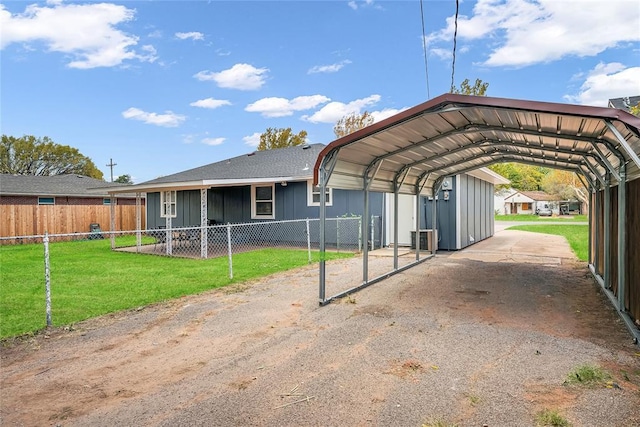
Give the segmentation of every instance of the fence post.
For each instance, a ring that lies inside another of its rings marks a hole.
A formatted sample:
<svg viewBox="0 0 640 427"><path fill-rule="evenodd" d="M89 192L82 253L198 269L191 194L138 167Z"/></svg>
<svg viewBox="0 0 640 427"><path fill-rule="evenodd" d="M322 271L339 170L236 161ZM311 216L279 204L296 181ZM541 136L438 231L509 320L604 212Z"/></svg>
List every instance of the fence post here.
<svg viewBox="0 0 640 427"><path fill-rule="evenodd" d="M340 252L340 219L338 216L336 219L336 246L337 252Z"/></svg>
<svg viewBox="0 0 640 427"><path fill-rule="evenodd" d="M233 280L233 275L232 254L231 233L231 225L227 223L227 242L228 250L229 272L229 278Z"/></svg>
<svg viewBox="0 0 640 427"><path fill-rule="evenodd" d="M358 246L359 252L362 252L362 216L358 217Z"/></svg>
<svg viewBox="0 0 640 427"><path fill-rule="evenodd" d="M52 326L51 309L51 301L50 278L50 270L49 247L49 236L46 230L43 240L44 246L44 256L45 278L46 305L46 326L48 327Z"/></svg>
<svg viewBox="0 0 640 427"><path fill-rule="evenodd" d="M306 230L307 238L308 258L308 263L310 264L312 263L311 250L310 231L310 227L309 218L307 218L306 221Z"/></svg>

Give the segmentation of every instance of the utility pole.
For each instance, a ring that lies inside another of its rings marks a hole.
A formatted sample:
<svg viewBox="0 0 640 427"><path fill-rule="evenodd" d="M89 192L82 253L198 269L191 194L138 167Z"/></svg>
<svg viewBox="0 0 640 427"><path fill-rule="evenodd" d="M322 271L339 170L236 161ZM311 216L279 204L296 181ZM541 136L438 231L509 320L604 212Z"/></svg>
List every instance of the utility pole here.
<svg viewBox="0 0 640 427"><path fill-rule="evenodd" d="M111 182L113 182L113 167L117 165L118 164L113 163L113 161L110 157L110 163L105 166L110 167L110 170Z"/></svg>

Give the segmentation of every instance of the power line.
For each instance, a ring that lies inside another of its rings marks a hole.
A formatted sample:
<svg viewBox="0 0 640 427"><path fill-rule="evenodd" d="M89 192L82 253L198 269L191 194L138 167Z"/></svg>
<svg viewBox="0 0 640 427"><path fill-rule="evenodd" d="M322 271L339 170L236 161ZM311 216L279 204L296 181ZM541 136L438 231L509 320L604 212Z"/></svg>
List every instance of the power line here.
<svg viewBox="0 0 640 427"><path fill-rule="evenodd" d="M456 55L457 34L458 26L459 1L460 0L456 0L455 23L454 35L453 42L452 67L451 82L451 92L453 92L454 88L455 65Z"/></svg>
<svg viewBox="0 0 640 427"><path fill-rule="evenodd" d="M428 73L428 60L426 40L425 26L424 19L423 4L423 0L420 0L420 7L422 26L422 41L424 58L425 66L426 84L427 90L427 99L430 99L429 76Z"/></svg>

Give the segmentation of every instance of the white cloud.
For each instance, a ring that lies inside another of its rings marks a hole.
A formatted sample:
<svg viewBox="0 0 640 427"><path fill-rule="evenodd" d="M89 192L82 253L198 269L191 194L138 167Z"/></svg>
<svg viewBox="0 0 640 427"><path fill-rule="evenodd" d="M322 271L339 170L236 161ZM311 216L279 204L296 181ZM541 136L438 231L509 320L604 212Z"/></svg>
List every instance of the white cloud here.
<svg viewBox="0 0 640 427"><path fill-rule="evenodd" d="M189 104L190 106L203 108L212 109L227 105L232 105L230 101L226 100L219 100L212 98L206 98L193 102Z"/></svg>
<svg viewBox="0 0 640 427"><path fill-rule="evenodd" d="M352 0L348 2L348 6L354 10L357 10L359 7L364 6L370 6L374 4L374 0L364 0L360 1L354 0Z"/></svg>
<svg viewBox="0 0 640 427"><path fill-rule="evenodd" d="M308 70L308 74L323 73L333 73L338 71L346 65L350 64L352 62L349 60L345 60L338 63L327 65L315 66Z"/></svg>
<svg viewBox="0 0 640 427"><path fill-rule="evenodd" d="M165 127L176 127L186 120L186 117L182 115L176 114L170 111L167 111L163 114L146 112L134 107L132 107L122 112L122 116L126 119L138 120L148 124Z"/></svg>
<svg viewBox="0 0 640 427"><path fill-rule="evenodd" d="M313 114L309 116L306 115L301 118L312 123L330 123L334 124L343 117L351 113L361 114L362 110L367 109L364 107L372 106L380 101L380 95L375 94L366 98L355 100L347 104L335 101L329 103Z"/></svg>
<svg viewBox="0 0 640 427"><path fill-rule="evenodd" d="M249 146L255 148L259 145L260 141L260 138L261 134L256 132L251 135L247 136L246 135L243 139L244 143Z"/></svg>
<svg viewBox="0 0 640 427"><path fill-rule="evenodd" d="M570 56L594 56L608 49L614 48L626 42L640 42L640 8L632 1L591 1L583 3L553 0L480 0L474 5L472 17L458 16L458 38L464 40L488 39L492 44L492 50L484 64L490 66L523 66L554 61ZM431 34L427 38L428 45L433 48L440 42L450 42L453 36L454 26L454 18L450 16L447 20L447 27Z"/></svg>
<svg viewBox="0 0 640 427"><path fill-rule="evenodd" d="M119 5L105 3L67 4L53 2L48 6L28 5L23 13L13 15L0 4L0 50L14 43L27 43L39 41L43 42L49 51L67 54L73 58L68 64L69 67L83 69L118 66L127 60L136 59L140 61L153 62L157 56L149 54L150 46L146 46L142 49L147 53L139 54L134 49L138 42L139 38L116 29L117 25L133 20L135 11Z"/></svg>
<svg viewBox="0 0 640 427"><path fill-rule="evenodd" d="M205 138L201 140L201 142L207 145L213 146L217 146L223 144L226 139L227 138L219 137L217 138Z"/></svg>
<svg viewBox="0 0 640 427"><path fill-rule="evenodd" d="M405 107L401 109L391 109L389 108L378 111L372 111L371 114L374 120L374 123L377 122L381 121L392 116L401 112L409 108L410 107Z"/></svg>
<svg viewBox="0 0 640 427"><path fill-rule="evenodd" d="M261 88L264 84L266 79L266 75L269 69L265 68L256 68L249 64L236 64L229 69L218 72L212 72L207 70L199 72L193 76L200 81L214 81L220 88L226 88L244 90L256 90Z"/></svg>
<svg viewBox="0 0 640 427"><path fill-rule="evenodd" d="M257 112L266 117L279 117L290 116L296 111L308 110L330 101L330 98L320 95L313 95L311 96L301 96L290 100L283 98L271 97L261 99L249 105L245 109L245 111L252 112Z"/></svg>
<svg viewBox="0 0 640 427"><path fill-rule="evenodd" d="M182 40L190 39L193 40L204 40L204 34L200 32L176 32L175 35L178 38Z"/></svg>
<svg viewBox="0 0 640 427"><path fill-rule="evenodd" d="M623 65L619 63L599 63L594 69L590 71L580 89L579 93L575 95L566 95L564 98L569 102L585 105L607 107L609 99L618 98L628 96L636 96L640 94L640 67L633 67L627 68Z"/></svg>

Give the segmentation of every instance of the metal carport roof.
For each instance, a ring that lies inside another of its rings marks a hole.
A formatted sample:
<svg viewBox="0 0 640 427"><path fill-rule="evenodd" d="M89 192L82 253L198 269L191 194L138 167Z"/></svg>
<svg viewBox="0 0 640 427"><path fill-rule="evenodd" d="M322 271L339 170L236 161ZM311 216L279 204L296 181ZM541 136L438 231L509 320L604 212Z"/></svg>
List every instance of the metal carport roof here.
<svg viewBox="0 0 640 427"><path fill-rule="evenodd" d="M316 183L321 167L326 173L326 185L335 188L393 192L396 183L401 194L416 194L416 188L422 194L431 196L434 185L442 177L461 173L499 162L517 162L574 171L584 178L590 186L603 181L608 170L612 175L612 182L616 183L620 180L619 171L622 164L626 164L626 181L640 177L640 119L624 111L615 109L541 102L449 94L445 94L332 142L319 155L314 171Z"/></svg>
<svg viewBox="0 0 640 427"><path fill-rule="evenodd" d="M365 193L365 219L368 211L368 191L392 193L407 194L432 196L438 193L444 177L467 172L499 162L516 162L575 172L592 194L602 190L603 198L592 196L596 206L590 216L590 269L610 298L633 333L638 333L626 312L625 288L627 271L630 267L627 246L627 185L618 185L640 178L640 118L618 109L498 98L445 94L334 141L320 152L314 168L314 182L322 187L361 190ZM421 262L418 244L415 263L398 268L397 240L394 244L394 270L373 279L368 278L368 247L363 245L363 283L329 298L325 296L325 263L321 255L319 281L320 305L374 283ZM321 197L320 213L321 223L320 250L324 252L324 201ZM592 253L592 246L604 246L603 269L598 271L599 252ZM617 248L612 248L612 213L616 215L617 228L615 233ZM617 273L616 296L612 291L612 272ZM362 235L368 236L368 221L363 221ZM436 207L432 203L432 223L435 223ZM615 198L611 196L611 188L618 186ZM639 208L632 200L631 212ZM397 211L394 226L397 234ZM592 218L602 212L603 218Z"/></svg>

